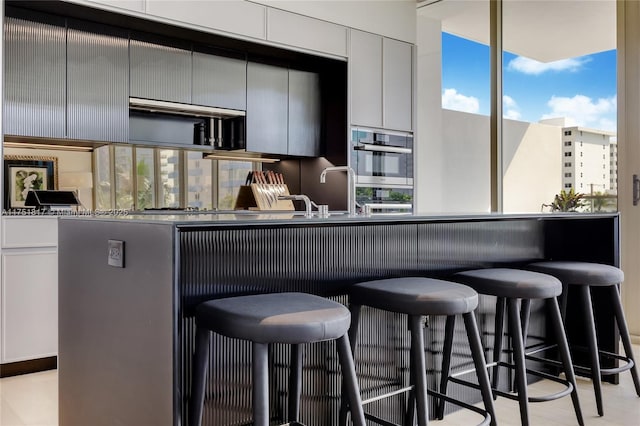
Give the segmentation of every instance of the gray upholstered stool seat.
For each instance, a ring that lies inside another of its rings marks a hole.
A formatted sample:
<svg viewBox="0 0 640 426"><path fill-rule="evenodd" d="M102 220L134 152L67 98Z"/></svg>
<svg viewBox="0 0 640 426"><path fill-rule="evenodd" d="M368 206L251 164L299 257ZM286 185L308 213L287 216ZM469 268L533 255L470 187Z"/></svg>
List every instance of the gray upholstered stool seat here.
<svg viewBox="0 0 640 426"><path fill-rule="evenodd" d="M207 301L197 306L196 315L200 325L225 336L262 343L282 343L289 344L317 342L337 339L347 333L350 323L350 312L344 305L318 296L300 293L276 293L236 297Z"/></svg>
<svg viewBox="0 0 640 426"><path fill-rule="evenodd" d="M405 390L410 390L409 411L406 415L406 424L413 424L412 419L416 413L419 426L426 426L428 421L428 411L427 394L437 396L439 403L437 416L442 419L444 411L444 401L472 410L484 416L483 425L496 424L490 384L474 311L478 304L478 295L474 290L466 286L448 281L421 277L404 277L369 281L356 284L349 289L349 298L352 322L349 333L352 346L352 354L355 350L359 319L362 305L374 308L408 315L411 338L410 357L410 372L412 387L382 395L376 395L364 404L395 395ZM440 393L427 389L426 378L424 334L424 315L447 315L446 329L451 330L449 339L444 344L442 370L448 372L450 366L456 314L463 316L469 344L479 383L474 387L480 389L485 406L483 410L450 397L446 395L446 383L441 384ZM367 418L378 424L389 425L393 424L368 412ZM340 425L346 425L346 416L342 415ZM377 356L372 352L371 357Z"/></svg>
<svg viewBox="0 0 640 426"><path fill-rule="evenodd" d="M348 334L351 318L349 310L339 303L314 295L302 293L275 293L234 297L203 302L196 309L196 345L194 356L191 393L188 424L192 426L200 426L202 422L211 334L215 332L224 336L251 341L252 347L253 426L266 426L270 425L269 402L269 343L291 344L291 369L288 393L288 425L298 425L302 384L302 368L303 356L301 344L335 340L345 386L345 393L351 409L353 425L364 426L365 420L349 342Z"/></svg>
<svg viewBox="0 0 640 426"><path fill-rule="evenodd" d="M590 363L590 367L576 366L578 373L590 374L593 384L597 409L599 416L604 415L601 384L601 376L616 374L630 369L637 395L640 396L640 382L632 349L629 333L620 298L618 285L624 280L624 272L615 266L597 263L573 261L545 261L528 264L527 269L541 272L555 276L563 282L563 292L561 298L561 308L562 316L566 317L567 302L569 295L575 293L575 305L581 308L581 322L584 326L584 335L586 340ZM599 297L608 297L607 304L611 307L618 327L626 356L611 352L600 350L598 346L597 335L591 297L591 287L601 287ZM615 360L617 366L610 368L600 368L600 357ZM617 364L617 361L623 361L622 365Z"/></svg>
<svg viewBox="0 0 640 426"><path fill-rule="evenodd" d="M579 425L584 424L578 397L573 366L561 316L556 297L562 293L562 284L558 279L552 276L536 272L505 268L488 268L460 272L453 275L452 280L469 286L481 294L496 296L495 334L492 365L493 369L493 390L495 394L519 401L521 422L523 426L528 425L528 403L550 401L570 394ZM525 351L530 305L533 299L543 299L548 311L547 319L556 336L556 340L566 380L537 370L526 369ZM527 373L566 385L565 389L554 394L534 397L529 397L527 390ZM516 393L506 392L498 389L499 382L498 366L514 368ZM509 326L508 328L513 348L513 363L501 362L505 307L507 309Z"/></svg>
<svg viewBox="0 0 640 426"><path fill-rule="evenodd" d="M624 274L622 270L616 267L610 265L595 263L571 261L547 261L533 263L528 265L527 269L555 276L564 284L571 285L606 286L615 285L621 283L624 279Z"/></svg>
<svg viewBox="0 0 640 426"><path fill-rule="evenodd" d="M476 292L466 286L446 281L417 277L407 277L366 282L353 285L349 292L351 303L369 306L388 311L416 315L422 315L426 313L434 315L453 315L471 312L478 306L478 296Z"/></svg>
<svg viewBox="0 0 640 426"><path fill-rule="evenodd" d="M492 268L488 269L481 269L463 272L456 274L464 284L474 289L482 294L504 297L510 297L526 299L543 299L560 296L562 289L562 284L558 279L548 275L515 269L503 268Z"/></svg>

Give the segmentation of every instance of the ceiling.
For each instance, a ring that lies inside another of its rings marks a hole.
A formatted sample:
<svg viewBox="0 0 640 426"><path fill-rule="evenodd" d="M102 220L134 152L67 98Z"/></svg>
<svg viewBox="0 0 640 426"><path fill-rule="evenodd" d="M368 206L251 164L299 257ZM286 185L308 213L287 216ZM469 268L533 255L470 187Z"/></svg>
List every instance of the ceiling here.
<svg viewBox="0 0 640 426"><path fill-rule="evenodd" d="M591 54L616 48L616 0L503 0L503 46L506 51L542 62L548 62ZM442 31L489 45L489 0L418 0L418 15L442 21Z"/></svg>

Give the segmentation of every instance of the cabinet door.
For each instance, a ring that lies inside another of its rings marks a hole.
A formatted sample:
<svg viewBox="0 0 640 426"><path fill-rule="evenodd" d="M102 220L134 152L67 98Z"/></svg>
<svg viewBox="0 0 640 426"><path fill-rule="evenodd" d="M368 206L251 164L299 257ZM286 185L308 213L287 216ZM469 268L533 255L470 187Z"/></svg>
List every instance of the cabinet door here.
<svg viewBox="0 0 640 426"><path fill-rule="evenodd" d="M66 32L64 19L54 17L46 17L48 23L26 20L13 17L6 17L4 27L4 62L5 66L4 103L3 134L58 138L65 138L65 119L66 71L65 66Z"/></svg>
<svg viewBox="0 0 640 426"><path fill-rule="evenodd" d="M107 27L74 21L70 21L68 32L68 50L67 67L68 79L67 110L68 138L118 142L127 142L129 138L129 111L128 102L129 92L128 33Z"/></svg>
<svg viewBox="0 0 640 426"><path fill-rule="evenodd" d="M193 91L192 98L194 104L208 106L242 110L246 110L246 70L247 64L245 60L210 55L198 52L193 52Z"/></svg>
<svg viewBox="0 0 640 426"><path fill-rule="evenodd" d="M5 249L2 253L2 291L1 296L2 318L2 363L14 362L53 356L57 355L58 328L57 277L57 248L42 249Z"/></svg>
<svg viewBox="0 0 640 426"><path fill-rule="evenodd" d="M192 71L191 60L191 51L184 46L182 48L156 43L142 37L130 40L130 92L132 97L184 103L191 103L191 75Z"/></svg>
<svg viewBox="0 0 640 426"><path fill-rule="evenodd" d="M266 7L249 1L228 0L224 1L195 1L173 0L145 0L145 6L147 14L185 23L190 27L194 25L212 29L217 32L222 31L258 39L265 39L266 15Z"/></svg>
<svg viewBox="0 0 640 426"><path fill-rule="evenodd" d="M361 31L351 30L351 36L349 62L349 75L351 106L351 123L364 126L383 127L382 112L382 37Z"/></svg>
<svg viewBox="0 0 640 426"><path fill-rule="evenodd" d="M412 46L407 43L385 38L383 43L383 107L384 127L389 129L406 130L408 131L412 130Z"/></svg>
<svg viewBox="0 0 640 426"><path fill-rule="evenodd" d="M249 62L247 68L247 101L246 124L246 143L248 151L275 154L288 154L288 69L269 65Z"/></svg>
<svg viewBox="0 0 640 426"><path fill-rule="evenodd" d="M286 45L299 47L312 50L341 56L345 57L347 53L347 28L343 26L334 24L326 21L305 16L273 8L267 8L267 39L276 42Z"/></svg>
<svg viewBox="0 0 640 426"><path fill-rule="evenodd" d="M289 90L288 145L288 151L289 155L308 156L321 156L320 140L321 136L321 106L319 74L295 70L289 70Z"/></svg>

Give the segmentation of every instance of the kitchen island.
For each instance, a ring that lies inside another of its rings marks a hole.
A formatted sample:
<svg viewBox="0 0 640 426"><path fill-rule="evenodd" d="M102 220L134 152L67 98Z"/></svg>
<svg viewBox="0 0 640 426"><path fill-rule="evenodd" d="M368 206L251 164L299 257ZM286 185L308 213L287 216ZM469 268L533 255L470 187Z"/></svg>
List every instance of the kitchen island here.
<svg viewBox="0 0 640 426"><path fill-rule="evenodd" d="M619 214L533 214L425 215L309 218L290 214L219 214L64 217L59 222L59 426L164 425L186 425L195 326L193 319L194 306L205 300L250 293L299 291L317 294L345 303L348 286L364 280L404 276L426 276L443 278L463 269L499 266L519 266L538 259L571 259L619 265ZM407 380L409 336L404 316L364 309L356 358L360 384L364 398L401 386ZM247 424L251 421L250 345L245 342L213 336L203 422L207 425ZM340 396L339 365L329 342L307 348L303 381L302 422L312 425L336 425ZM271 411L275 419L286 413L288 352L277 345L272 348ZM439 377L444 318L427 318L429 387L435 387ZM617 334L607 306L600 306L594 294L601 347L616 351ZM482 296L477 314L485 348L493 344L494 297ZM401 424L405 395L367 405L367 410ZM533 304L529 344L547 336L543 307ZM466 368L472 364L462 329L456 334L453 368ZM474 402L475 391L452 387L451 394ZM580 328L571 322L568 326L570 340L580 343Z"/></svg>

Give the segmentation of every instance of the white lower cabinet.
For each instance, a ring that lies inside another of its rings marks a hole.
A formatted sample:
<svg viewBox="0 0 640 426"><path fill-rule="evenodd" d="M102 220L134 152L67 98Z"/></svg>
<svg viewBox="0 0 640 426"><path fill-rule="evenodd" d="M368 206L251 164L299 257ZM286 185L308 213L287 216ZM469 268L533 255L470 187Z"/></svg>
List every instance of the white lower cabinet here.
<svg viewBox="0 0 640 426"><path fill-rule="evenodd" d="M1 265L0 305L1 309L0 328L1 332L0 359L1 364L58 356L58 263L57 240L57 218L2 218L3 246L0 254ZM44 238L40 241L37 234Z"/></svg>
<svg viewBox="0 0 640 426"><path fill-rule="evenodd" d="M57 248L49 249L12 249L2 250L2 363L6 363L48 357L57 356Z"/></svg>

